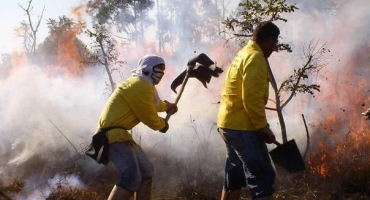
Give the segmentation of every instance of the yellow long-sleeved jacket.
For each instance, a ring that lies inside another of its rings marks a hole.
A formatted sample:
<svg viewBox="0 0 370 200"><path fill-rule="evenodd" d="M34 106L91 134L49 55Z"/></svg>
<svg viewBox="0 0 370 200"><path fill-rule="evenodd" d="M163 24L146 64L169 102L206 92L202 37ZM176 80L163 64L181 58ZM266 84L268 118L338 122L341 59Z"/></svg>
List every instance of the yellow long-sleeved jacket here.
<svg viewBox="0 0 370 200"><path fill-rule="evenodd" d="M250 40L244 48L240 50L233 60L226 74L225 81L223 85L217 123L218 127L237 130L254 131L258 130L267 126L267 121L265 111L265 106L267 102L269 93L269 79L267 62L261 49L257 43L251 40Z"/></svg>
<svg viewBox="0 0 370 200"><path fill-rule="evenodd" d="M158 113L166 110L167 108L165 103L161 100L158 105L156 105L155 94L155 89L152 84L136 77L130 77L116 88L108 100L102 113L99 120L98 129L108 127L117 126L125 128L126 130L118 129L113 129L107 132L107 136L110 143L127 141L134 142L131 134L127 131L135 127L138 123L142 122L153 130L162 130L165 126L165 120L159 116Z"/></svg>

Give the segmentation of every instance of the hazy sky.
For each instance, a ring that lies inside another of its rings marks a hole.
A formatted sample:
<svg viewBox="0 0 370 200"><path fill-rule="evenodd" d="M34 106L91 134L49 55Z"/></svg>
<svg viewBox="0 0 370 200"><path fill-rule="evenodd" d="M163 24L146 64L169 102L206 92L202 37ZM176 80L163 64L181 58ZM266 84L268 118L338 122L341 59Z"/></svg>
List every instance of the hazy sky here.
<svg viewBox="0 0 370 200"><path fill-rule="evenodd" d="M20 26L20 22L24 20L28 22L27 16L24 11L20 6L27 8L29 0L18 0L14 1L6 0L0 0L0 22L1 26L0 37L0 54L5 53L9 53L15 49L19 49L19 45L21 45L21 38L17 37L14 30ZM48 33L46 22L47 19L51 18L56 19L60 16L65 15L69 17L73 17L71 10L73 7L77 7L83 0L33 0L31 5L33 8L31 12L31 16L34 23L38 22L38 18L41 14L44 7L45 8L42 19L37 36L38 36L38 43L43 41Z"/></svg>
<svg viewBox="0 0 370 200"><path fill-rule="evenodd" d="M30 0L17 0L13 1L7 0L0 0L0 22L1 26L0 37L0 55L4 53L9 53L13 51L18 49L22 49L22 39L19 37L17 37L14 30L19 27L21 22L24 21L28 22L27 16L24 10L20 6L26 9ZM86 5L87 0L32 0L32 8L31 15L33 23L36 24L42 12L43 8L45 8L42 19L37 36L38 37L37 42L39 44L43 41L48 34L46 20L50 18L56 19L60 16L66 15L70 18L76 19L76 16L72 13L72 9L80 5ZM237 7L238 1L234 0L229 0L226 7L233 8ZM83 20L89 20L89 16L83 16Z"/></svg>

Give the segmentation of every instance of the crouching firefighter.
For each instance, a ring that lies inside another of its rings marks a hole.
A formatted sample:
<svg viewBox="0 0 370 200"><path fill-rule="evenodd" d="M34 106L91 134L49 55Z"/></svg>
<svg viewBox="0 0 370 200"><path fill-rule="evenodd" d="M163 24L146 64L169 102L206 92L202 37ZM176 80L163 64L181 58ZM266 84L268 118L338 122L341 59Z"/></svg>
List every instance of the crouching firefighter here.
<svg viewBox="0 0 370 200"><path fill-rule="evenodd" d="M141 122L150 128L165 133L169 127L168 122L158 115L158 112L162 112L173 113L177 112L177 106L166 101L162 101L159 97L155 87L161 80L165 71L165 62L163 58L155 55L146 55L140 59L136 68L131 71L131 76L119 85L110 96L101 114L98 126L98 130L109 129L106 133L109 145L109 161L113 163L119 173L119 179L113 188L107 200L128 200L132 197L137 200L149 200L151 196L151 189L153 173L153 166L140 146L136 143L131 135L128 131L133 128Z"/></svg>

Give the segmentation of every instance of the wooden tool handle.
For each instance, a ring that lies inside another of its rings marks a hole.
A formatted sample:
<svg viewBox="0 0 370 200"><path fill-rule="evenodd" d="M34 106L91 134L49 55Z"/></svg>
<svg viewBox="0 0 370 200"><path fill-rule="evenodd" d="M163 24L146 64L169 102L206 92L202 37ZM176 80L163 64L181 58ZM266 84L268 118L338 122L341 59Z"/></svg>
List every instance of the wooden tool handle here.
<svg viewBox="0 0 370 200"><path fill-rule="evenodd" d="M176 106L179 101L184 90L186 84L189 78L189 73L187 72L182 84L178 94L174 103ZM175 113L168 113L166 117L165 118L165 119L168 123L169 118Z"/></svg>

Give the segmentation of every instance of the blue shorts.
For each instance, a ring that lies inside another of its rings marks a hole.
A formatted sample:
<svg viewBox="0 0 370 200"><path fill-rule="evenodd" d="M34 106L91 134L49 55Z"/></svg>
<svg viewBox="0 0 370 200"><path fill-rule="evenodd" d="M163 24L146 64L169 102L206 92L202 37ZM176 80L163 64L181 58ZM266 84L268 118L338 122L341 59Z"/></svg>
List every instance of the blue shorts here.
<svg viewBox="0 0 370 200"><path fill-rule="evenodd" d="M131 192L136 192L139 188L142 181L153 177L153 166L142 149L139 145L132 145L128 142L116 142L118 143L113 143L109 145L109 157L110 161L114 164L118 171L120 176L117 184L116 185L122 188Z"/></svg>
<svg viewBox="0 0 370 200"><path fill-rule="evenodd" d="M274 192L273 184L274 184L276 174L270 158L266 144L262 141L261 136L258 131L242 131L227 129L223 129L219 128L219 131L226 144L227 156L225 168L224 189L227 191L238 190L248 185L253 198L267 196L271 196Z"/></svg>

